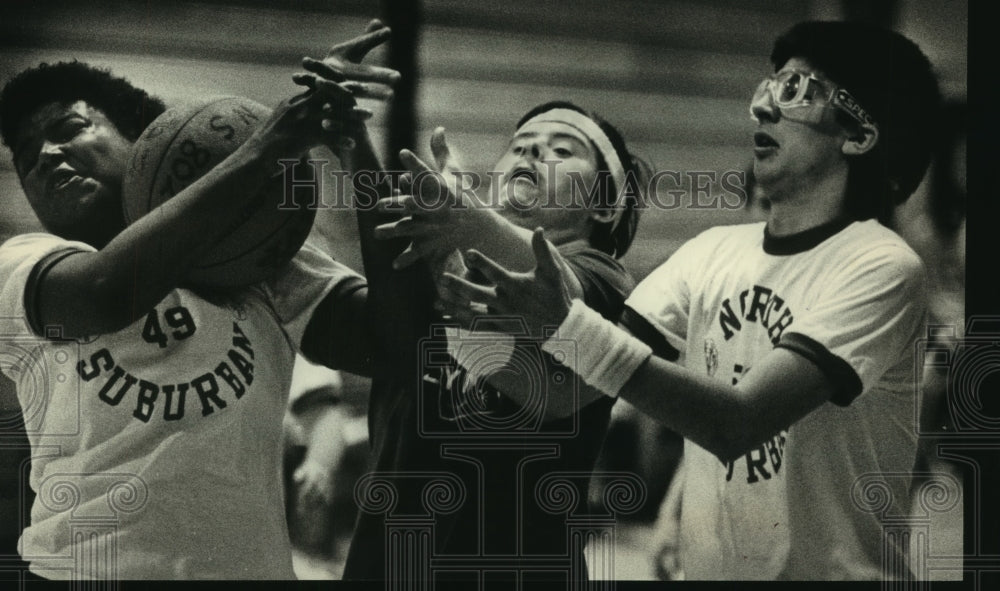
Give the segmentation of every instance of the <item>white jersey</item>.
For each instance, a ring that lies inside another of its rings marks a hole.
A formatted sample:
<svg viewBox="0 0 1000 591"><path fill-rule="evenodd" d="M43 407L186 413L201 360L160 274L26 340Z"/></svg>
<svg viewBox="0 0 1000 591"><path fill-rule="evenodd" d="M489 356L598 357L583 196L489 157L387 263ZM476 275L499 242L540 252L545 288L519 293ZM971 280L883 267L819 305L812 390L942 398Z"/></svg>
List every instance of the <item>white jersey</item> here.
<svg viewBox="0 0 1000 591"><path fill-rule="evenodd" d="M38 493L19 547L33 572L48 578L175 579L294 579L280 477L282 417L285 411L295 352L315 305L341 280L357 275L307 245L276 279L242 291L239 303L216 305L183 288L171 291L153 310L124 330L83 340L58 340L59 328L34 326L32 287L56 258L93 247L40 233L14 237L0 248L0 370L15 382L32 451L30 486Z"/></svg>
<svg viewBox="0 0 1000 591"><path fill-rule="evenodd" d="M904 516L908 505L907 487L916 452L914 369L914 343L924 330L926 302L923 267L917 255L896 234L872 220L821 228L788 238L765 237L764 223L712 228L687 243L640 284L625 303L654 326L680 354L683 366L733 385L776 346L791 349L816 363L839 387L832 400L729 464L686 439L684 457L686 476L681 515L681 558L686 577L693 579L882 579L883 534L876 511L858 496L868 474L883 474Z"/></svg>

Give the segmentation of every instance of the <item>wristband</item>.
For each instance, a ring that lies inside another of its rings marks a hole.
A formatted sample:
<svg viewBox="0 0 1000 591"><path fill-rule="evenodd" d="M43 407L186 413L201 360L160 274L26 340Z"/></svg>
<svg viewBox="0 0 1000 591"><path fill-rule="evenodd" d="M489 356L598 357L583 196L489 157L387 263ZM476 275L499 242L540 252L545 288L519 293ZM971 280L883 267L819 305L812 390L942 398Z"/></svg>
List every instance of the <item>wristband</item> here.
<svg viewBox="0 0 1000 591"><path fill-rule="evenodd" d="M652 354L652 348L619 328L585 305L582 300L574 299L568 315L559 327L557 333L543 343L542 350L552 355L560 362L583 379L585 383L597 389L607 396L616 397L621 389L634 373Z"/></svg>

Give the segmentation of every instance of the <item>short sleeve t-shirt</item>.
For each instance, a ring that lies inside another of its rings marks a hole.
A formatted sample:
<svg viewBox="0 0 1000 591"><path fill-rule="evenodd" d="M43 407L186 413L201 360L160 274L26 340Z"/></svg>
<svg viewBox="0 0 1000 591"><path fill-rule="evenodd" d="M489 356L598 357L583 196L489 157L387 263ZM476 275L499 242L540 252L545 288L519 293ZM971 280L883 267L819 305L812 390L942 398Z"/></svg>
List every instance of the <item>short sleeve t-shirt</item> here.
<svg viewBox="0 0 1000 591"><path fill-rule="evenodd" d="M726 463L689 440L685 442L686 477L682 503L681 556L686 575L692 579L881 578L882 533L877 517L854 498L856 483L867 474L907 474L915 457L913 346L924 330L926 299L922 262L900 237L873 220L819 228L793 237L775 238L767 234L763 224L716 227L688 242L638 286L626 303L680 352L679 364L733 386L775 347L785 347L815 362L838 387L832 400L738 459ZM906 485L890 478L895 500L905 506L908 502Z"/></svg>
<svg viewBox="0 0 1000 591"><path fill-rule="evenodd" d="M308 245L272 280L241 290L238 300L226 305L213 304L188 289L175 289L143 317L121 331L73 341L60 338L59 327L39 326L33 294L41 276L61 257L94 250L91 246L40 233L17 236L0 246L0 370L15 382L33 455L30 483L37 496L20 542L22 554L34 572L48 578L187 579L294 579L280 481L282 415L285 411L295 350L315 305L342 280L355 280L355 274Z"/></svg>

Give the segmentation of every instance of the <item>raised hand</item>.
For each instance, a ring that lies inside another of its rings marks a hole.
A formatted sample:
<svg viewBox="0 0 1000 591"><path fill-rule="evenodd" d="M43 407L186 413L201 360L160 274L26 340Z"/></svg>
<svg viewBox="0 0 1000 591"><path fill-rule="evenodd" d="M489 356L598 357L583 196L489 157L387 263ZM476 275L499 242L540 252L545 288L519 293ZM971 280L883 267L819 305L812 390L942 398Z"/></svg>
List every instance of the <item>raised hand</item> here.
<svg viewBox="0 0 1000 591"><path fill-rule="evenodd" d="M527 272L512 272L476 250L467 251L465 257L468 267L481 273L492 285L479 285L451 273L445 273L440 283L438 309L454 318L464 327L469 328L476 317L486 314L519 317L523 319L534 337L543 337L545 327L557 327L567 315L571 304L571 298L566 276L570 271L561 260L557 250L546 240L542 229L538 228L533 232L531 244L536 263L535 269ZM489 328L501 330L512 325L508 323L489 324ZM477 326L481 329L484 325L481 319Z"/></svg>
<svg viewBox="0 0 1000 591"><path fill-rule="evenodd" d="M371 50L387 41L391 35L391 29L375 18L368 24L365 34L333 46L323 60L317 60L307 57L303 59L303 68L335 82L353 82L352 89L356 96L363 98L385 99L391 97L391 90L384 87L394 85L400 78L399 72L385 67L360 64Z"/></svg>
<svg viewBox="0 0 1000 591"><path fill-rule="evenodd" d="M437 170L444 178L454 194L460 193L455 185L464 169L460 158L454 154L447 142L445 135L445 128L439 126L433 130L430 140L430 146Z"/></svg>
<svg viewBox="0 0 1000 591"><path fill-rule="evenodd" d="M364 113L358 112L355 99L351 92L334 82L308 74L293 75L294 82L308 89L304 92L286 99L277 105L267 120L262 123L247 142L247 146L260 146L266 162L276 162L280 158L297 157L313 147L328 143L330 135L324 131L323 120L333 111L352 114L356 117L365 117Z"/></svg>
<svg viewBox="0 0 1000 591"><path fill-rule="evenodd" d="M369 23L365 34L334 46L323 60L304 57L301 65L310 73L294 75L296 82L314 88L321 81L339 84L340 88L356 98L366 98L385 101L393 96L391 88L399 79L399 73L389 68L360 64L370 51L390 38L391 30L377 19ZM345 110L342 105L332 103L323 105L324 113L320 128L327 133L327 143L343 162L360 141L368 141L364 123L374 115L370 110L354 105Z"/></svg>
<svg viewBox="0 0 1000 591"><path fill-rule="evenodd" d="M470 216L474 215L476 205L455 187L453 174L442 174L457 169L444 138L443 129L439 128L432 137L432 150L436 162L443 170L435 171L411 151L401 150L400 159L409 172L404 179L404 184L410 185L412 194L392 196L378 201L378 208L382 211L403 214L402 218L394 222L383 224L375 228L375 237L379 239L409 238L413 243L393 262L394 269L406 268L421 259L435 257L475 242L474 229Z"/></svg>

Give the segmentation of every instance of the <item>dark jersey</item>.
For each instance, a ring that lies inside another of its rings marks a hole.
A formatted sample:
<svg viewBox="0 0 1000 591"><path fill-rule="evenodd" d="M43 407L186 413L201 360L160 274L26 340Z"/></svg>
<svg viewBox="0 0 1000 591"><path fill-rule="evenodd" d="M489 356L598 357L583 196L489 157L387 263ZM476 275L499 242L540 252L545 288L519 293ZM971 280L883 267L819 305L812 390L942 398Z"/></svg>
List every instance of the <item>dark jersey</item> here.
<svg viewBox="0 0 1000 591"><path fill-rule="evenodd" d="M414 339L417 363L409 378L385 379L372 392L369 421L375 471L357 489L361 512L345 568L344 579L430 578L429 566L437 580L479 578L484 570L494 571L489 577L504 577L501 571L521 571L525 579L581 577L582 548L572 545L568 521L593 514L587 503L587 485L606 433L614 400L602 397L569 417L552 421L542 421L544 398L550 380L576 379L571 372L543 362L541 349L517 348L501 371L515 371L531 391L530 403L519 405L496 390L451 356L441 327L430 327L425 339ZM582 285L586 304L615 321L634 283L616 260L581 243L560 247L560 251ZM489 342L477 343L484 333L472 333L470 346L481 352L480 365L497 364ZM408 549L406 540L422 540L427 545L407 558ZM397 569L406 564L418 570L408 573ZM560 502L567 493L574 498L571 504Z"/></svg>

